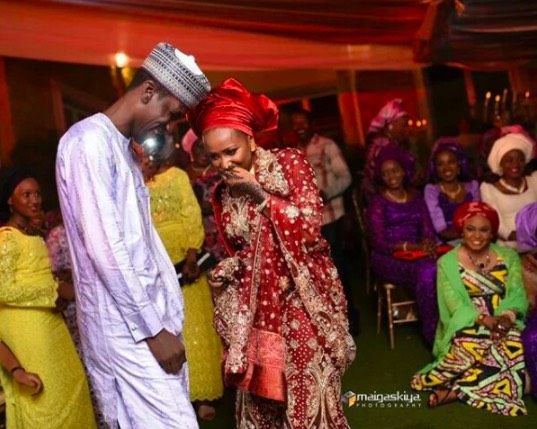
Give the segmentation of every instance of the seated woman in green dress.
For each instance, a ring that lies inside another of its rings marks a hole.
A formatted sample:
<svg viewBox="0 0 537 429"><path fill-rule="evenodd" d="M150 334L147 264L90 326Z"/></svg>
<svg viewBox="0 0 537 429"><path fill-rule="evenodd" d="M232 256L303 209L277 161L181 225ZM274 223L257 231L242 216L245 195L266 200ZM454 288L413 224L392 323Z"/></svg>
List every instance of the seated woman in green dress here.
<svg viewBox="0 0 537 429"><path fill-rule="evenodd" d="M415 375L411 383L412 388L418 391L427 390L432 391L428 403L431 408L459 400L476 408L485 409L494 413L513 416L527 414L526 408L522 397L527 383L524 356L520 335L528 305L521 276L521 261L514 250L491 243L498 230L499 220L497 212L484 202L468 202L458 208L454 216L454 225L462 233L462 244L439 259L437 285L440 319L436 333L433 351L435 361L428 365Z"/></svg>
<svg viewBox="0 0 537 429"><path fill-rule="evenodd" d="M14 380L12 367L0 369L0 381L5 392L7 427L11 429L41 428L52 429L80 428L96 429L86 376L65 323L57 308L57 302L59 286L53 276L44 240L31 225L31 220L41 209L41 197L39 184L32 175L20 170L12 170L5 173L0 184L0 216L2 221L8 221L0 229L0 337L18 360L20 366L38 374L45 388L39 395L33 396L35 389L29 389Z"/></svg>

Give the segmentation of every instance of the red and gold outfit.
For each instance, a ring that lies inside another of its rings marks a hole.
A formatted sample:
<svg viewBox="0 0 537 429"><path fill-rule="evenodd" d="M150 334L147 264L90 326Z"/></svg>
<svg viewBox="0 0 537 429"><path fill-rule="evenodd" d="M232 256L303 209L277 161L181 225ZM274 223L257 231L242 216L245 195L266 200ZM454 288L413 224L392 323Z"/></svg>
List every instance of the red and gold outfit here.
<svg viewBox="0 0 537 429"><path fill-rule="evenodd" d="M316 428L349 429L341 404L341 377L354 358L356 350L354 342L348 331L345 299L341 283L331 258L328 243L321 237L322 203L313 170L303 155L297 150L266 151L258 147L255 153L253 171L256 181L269 196L261 205L246 192L237 197L223 181L216 187L213 201L216 223L230 257L219 263L212 275L226 284L224 291L215 298L215 327L225 345L224 368L225 381L238 387L236 417L238 429L305 429ZM277 127L278 107L267 97L250 93L237 81L230 79L214 90L187 117L198 137L211 128L222 127L238 130L250 136Z"/></svg>
<svg viewBox="0 0 537 429"><path fill-rule="evenodd" d="M229 279L231 283L217 299L215 310L215 325L226 346L225 379L238 387L237 418L239 428L348 428L341 406L341 376L355 356L355 345L348 332L345 300L338 275L330 257L328 245L321 235L322 204L311 167L300 152L293 148L271 153L258 148L254 169L256 179L270 195L268 218L257 211L257 205L247 196L233 198L224 183L217 188L214 201L216 220L228 251L232 256L220 264L215 275Z"/></svg>

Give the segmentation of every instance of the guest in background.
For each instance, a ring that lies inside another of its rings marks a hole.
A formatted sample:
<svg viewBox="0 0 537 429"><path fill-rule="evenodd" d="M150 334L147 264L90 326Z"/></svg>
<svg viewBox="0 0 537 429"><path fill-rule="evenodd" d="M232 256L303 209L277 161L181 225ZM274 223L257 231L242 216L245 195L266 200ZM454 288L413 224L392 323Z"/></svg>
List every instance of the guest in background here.
<svg viewBox="0 0 537 429"><path fill-rule="evenodd" d="M524 207L517 213L516 218L517 242L517 249L522 256L523 276L529 303L531 308L535 308L537 304L537 201Z"/></svg>
<svg viewBox="0 0 537 429"><path fill-rule="evenodd" d="M480 200L479 185L476 180L468 181L468 160L456 138L445 137L436 141L433 148L429 168L429 176L431 183L427 184L424 191L424 197L434 228L439 239L444 242L454 244L459 240L460 234L453 225L452 221L455 210L464 202Z"/></svg>
<svg viewBox="0 0 537 429"><path fill-rule="evenodd" d="M329 428L334 429L349 429L341 404L341 377L354 358L355 344L348 331L345 298L337 271L331 260L328 244L321 234L321 201L313 170L302 153L294 148L268 152L256 145L255 136L260 131L276 129L278 122L278 107L265 96L251 93L234 79L228 79L210 93L187 117L196 134L202 137L212 163L224 179L216 189L214 198L215 218L230 257L220 262L211 274L211 283L216 292L215 325L225 344L225 381L237 386L236 420L238 428L283 429Z"/></svg>
<svg viewBox="0 0 537 429"><path fill-rule="evenodd" d="M401 148L391 145L383 149L377 156L375 167L375 176L379 191L373 196L367 209L368 228L370 232L372 269L379 278L412 290L415 295L422 325L423 335L427 342L432 343L438 317L435 280L436 276L435 233L424 199L410 185L410 180L413 176L414 166L413 162ZM393 253L398 250L420 250L426 252L429 257L412 261L396 259Z"/></svg>
<svg viewBox="0 0 537 429"><path fill-rule="evenodd" d="M46 388L39 396L33 397L13 384L13 377L4 370L0 371L0 381L6 393L7 425L11 428L96 428L86 376L62 316L58 312L58 284L53 276L44 240L31 225L31 219L40 213L42 200L39 185L33 175L23 170L11 170L6 172L0 185L0 216L6 222L0 231L0 338L5 342L24 368L30 368L38 374Z"/></svg>
<svg viewBox="0 0 537 429"><path fill-rule="evenodd" d="M291 120L293 128L300 137L298 148L305 156L313 168L323 202L322 235L329 242L332 258L342 281L348 307L347 309L351 332L354 336L359 334L359 315L354 306L354 295L348 268L349 262L345 256L343 241L344 237L345 208L343 194L351 186L352 179L349 169L341 151L333 140L314 133L310 112L302 109L292 113Z"/></svg>
<svg viewBox="0 0 537 429"><path fill-rule="evenodd" d="M401 99L393 99L384 105L370 124L367 135L367 141L368 145L364 170L364 177L367 183L362 185L363 190L369 194L375 193L374 184L377 158L381 150L388 146L395 146L404 149L404 153L409 163L415 163L415 157L408 152L409 127L408 122L409 116L405 108ZM413 177L408 179L412 181Z"/></svg>
<svg viewBox="0 0 537 429"><path fill-rule="evenodd" d="M522 339L524 347L527 366L531 379L531 383L533 395L537 398L537 288L537 202L526 206L517 213L516 220L518 249L522 254L522 274L531 311L526 321L526 327L522 334Z"/></svg>
<svg viewBox="0 0 537 429"><path fill-rule="evenodd" d="M194 404L200 419L212 420L217 412L211 402L223 396L223 384L221 372L222 349L220 340L214 329L212 322L214 309L210 290L205 273L201 271L196 261L204 240L204 233L201 212L186 172L174 166L169 165L165 160L170 157L166 152L167 147L174 148L172 139L157 153L148 153L142 145L132 144L139 158L148 158L142 163L145 167L144 175L150 195L151 218L167 252L178 273L182 275L180 282L184 300L185 316L183 331L189 369L190 399Z"/></svg>
<svg viewBox="0 0 537 429"><path fill-rule="evenodd" d="M514 250L491 243L498 230L499 220L497 212L487 204L480 202L467 202L458 208L454 217L454 224L462 235L462 244L440 258L438 265L438 298L440 319L433 350L435 361L421 370L413 379L411 385L416 391L432 390L428 403L431 408L458 400L475 407L499 414L515 416L527 413L523 398L526 381L524 353L520 335L528 305L522 284L520 259Z"/></svg>
<svg viewBox="0 0 537 429"><path fill-rule="evenodd" d="M531 381L530 385L532 390L533 395L537 400L537 311L534 306L526 321L526 327L522 333L522 340L529 377Z"/></svg>
<svg viewBox="0 0 537 429"><path fill-rule="evenodd" d="M499 115L495 119L494 127L484 132L481 137L479 148L480 157L479 159L481 165L478 166L478 180L490 183L495 182L498 178L496 174L493 173L487 163L487 160L494 144L498 139L512 133L517 134L522 134L531 141L533 141L531 137L525 129L520 124L507 125L503 125L503 120Z"/></svg>
<svg viewBox="0 0 537 429"><path fill-rule="evenodd" d="M216 185L222 180L217 170L212 166L204 145L201 140L196 138L190 148L190 154L192 161L191 166L192 168L188 171L193 189L201 209L205 234L204 244L202 250L211 254L215 261L220 261L228 256L219 238L219 234L214 215L214 211L212 203L212 199Z"/></svg>
<svg viewBox="0 0 537 429"><path fill-rule="evenodd" d="M496 209L500 218L497 243L502 246L517 248L517 238L515 218L519 210L526 205L537 201L537 171L529 176L525 176L525 168L533 153L533 143L527 136L517 133L510 133L496 141L492 148L487 161L491 171L499 177L494 183L483 182L480 189L482 200Z"/></svg>

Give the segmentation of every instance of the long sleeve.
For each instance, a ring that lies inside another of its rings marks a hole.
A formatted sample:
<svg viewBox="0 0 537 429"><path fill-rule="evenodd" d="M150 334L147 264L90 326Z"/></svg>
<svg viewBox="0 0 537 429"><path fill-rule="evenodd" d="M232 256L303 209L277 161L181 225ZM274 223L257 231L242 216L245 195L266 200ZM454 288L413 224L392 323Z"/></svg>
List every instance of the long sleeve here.
<svg viewBox="0 0 537 429"><path fill-rule="evenodd" d="M458 287L453 287L455 286L446 273L446 265L439 262L438 267L437 286L442 322L449 326L455 326L459 328L469 326L468 323L472 324L475 319L479 314L478 310L473 306L467 292Z"/></svg>
<svg viewBox="0 0 537 429"><path fill-rule="evenodd" d="M473 306L469 296L462 284L457 267L457 257L458 247L457 247L441 258L438 263L437 286L439 313L439 321L433 349L433 354L438 358L444 356L449 349L453 333L459 330L473 325L479 314L478 310Z"/></svg>
<svg viewBox="0 0 537 429"><path fill-rule="evenodd" d="M146 291L160 281L158 274L154 276L147 273L141 274L136 271L125 241L130 231L125 231L116 206L125 203L126 194L130 189L116 189L115 174L133 174L129 172L118 172L116 162L107 146L106 137L96 132L92 132L76 138L80 140L72 152L68 162L63 161L67 178L62 179L68 184L64 198L72 212L68 215L76 220L77 230L96 272L111 295L128 326L135 342L154 336L163 329L163 324ZM144 209L140 206L145 204L148 211L149 192L144 186L136 189L138 196L138 210ZM147 228L152 228L148 220L140 219L140 223L147 222ZM132 216L142 216L133 209ZM152 256L148 253L147 260L152 260ZM130 199L135 197L130 193Z"/></svg>
<svg viewBox="0 0 537 429"><path fill-rule="evenodd" d="M16 233L5 228L0 234L0 305L23 307L54 307L57 294L54 287L49 283L43 283L39 282L31 285L21 285L16 282L16 275L19 259L23 257L24 250L21 246L15 235Z"/></svg>
<svg viewBox="0 0 537 429"><path fill-rule="evenodd" d="M418 209L422 215L421 234L420 240L428 239L431 240L436 241L436 235L434 227L428 210L426 205L421 196L418 196L416 202L418 206Z"/></svg>
<svg viewBox="0 0 537 429"><path fill-rule="evenodd" d="M280 238L284 240L289 252L293 249L298 252L302 251L303 245L308 246L314 245L319 240L322 220L322 206L315 180L315 176L312 168L301 152L288 150L279 160L283 169L283 173L287 182L290 194L286 199L271 194L269 205L270 219ZM297 241L298 236L301 240Z"/></svg>
<svg viewBox="0 0 537 429"><path fill-rule="evenodd" d="M334 182L323 190L327 199L329 200L341 195L351 184L352 178L349 169L341 151L337 144L331 140L327 140L324 152L327 159L330 164L330 168L335 178Z"/></svg>
<svg viewBox="0 0 537 429"><path fill-rule="evenodd" d="M508 272L507 286L505 298L501 302L496 311L496 316L507 310L515 310L518 314L518 320L524 320L529 305L522 277L522 267L520 258L514 250L507 248L503 248L495 251L502 253Z"/></svg>
<svg viewBox="0 0 537 429"><path fill-rule="evenodd" d="M495 208L499 215L500 223L498 233L498 237L504 240L508 240L508 238L511 232L507 227L504 219L502 215L502 211L500 207L499 201L497 201L497 194L500 192L496 190L492 184L484 182L482 183L480 188L482 201L486 203Z"/></svg>
<svg viewBox="0 0 537 429"><path fill-rule="evenodd" d="M390 254L394 251L395 243L391 242L389 235L387 235L386 230L385 207L383 203L383 199L379 196L375 195L367 208L367 228L369 232L369 237L372 248L380 253Z"/></svg>
<svg viewBox="0 0 537 429"><path fill-rule="evenodd" d="M425 186L424 193L424 199L432 222L435 230L438 234L443 231L447 228L447 223L443 212L440 206L439 201L439 193L440 193L438 185L429 184Z"/></svg>

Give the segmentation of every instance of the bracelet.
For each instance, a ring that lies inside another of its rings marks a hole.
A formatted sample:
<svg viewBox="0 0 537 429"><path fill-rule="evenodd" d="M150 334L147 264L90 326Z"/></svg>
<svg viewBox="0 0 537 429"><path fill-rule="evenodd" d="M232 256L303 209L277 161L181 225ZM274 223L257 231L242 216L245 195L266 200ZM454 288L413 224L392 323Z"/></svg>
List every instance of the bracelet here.
<svg viewBox="0 0 537 429"><path fill-rule="evenodd" d="M268 197L261 203L260 203L256 209L256 210L258 213L262 213L263 211L267 206L269 202L269 197Z"/></svg>
<svg viewBox="0 0 537 429"><path fill-rule="evenodd" d="M480 314L476 319L476 323L479 325L483 326L484 324L484 319L488 316L484 314Z"/></svg>
<svg viewBox="0 0 537 429"><path fill-rule="evenodd" d="M407 251L407 247L408 243L406 240L403 244L403 251Z"/></svg>
<svg viewBox="0 0 537 429"><path fill-rule="evenodd" d="M15 371L20 370L25 371L25 369L21 366L17 366L13 367L10 371L10 374L13 375Z"/></svg>

